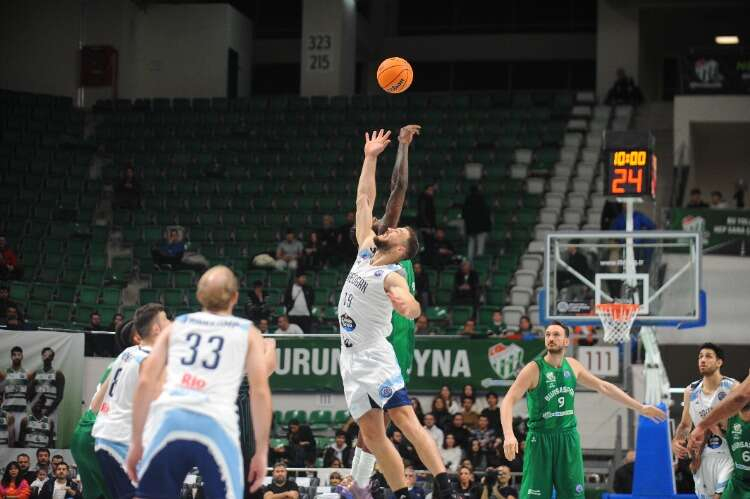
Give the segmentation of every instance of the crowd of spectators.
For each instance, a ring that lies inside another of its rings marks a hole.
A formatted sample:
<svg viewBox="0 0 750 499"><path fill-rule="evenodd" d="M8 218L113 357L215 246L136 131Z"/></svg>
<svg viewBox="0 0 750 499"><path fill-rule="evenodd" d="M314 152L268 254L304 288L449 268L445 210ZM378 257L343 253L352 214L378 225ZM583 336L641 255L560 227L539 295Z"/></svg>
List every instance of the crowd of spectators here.
<svg viewBox="0 0 750 499"><path fill-rule="evenodd" d="M25 452L19 453L14 461L5 464L0 485L0 497L6 498L29 499L83 499L81 484L77 477L77 471L64 462L63 456L58 454L51 456L49 448L38 448L36 452L36 463L34 467L31 466L31 457Z"/></svg>

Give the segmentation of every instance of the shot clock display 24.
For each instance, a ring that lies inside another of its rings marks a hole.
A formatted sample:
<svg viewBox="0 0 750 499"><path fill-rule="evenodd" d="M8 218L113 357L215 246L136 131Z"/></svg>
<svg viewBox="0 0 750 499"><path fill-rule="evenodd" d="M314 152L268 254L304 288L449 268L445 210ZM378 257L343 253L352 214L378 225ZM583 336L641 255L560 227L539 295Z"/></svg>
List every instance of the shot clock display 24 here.
<svg viewBox="0 0 750 499"><path fill-rule="evenodd" d="M642 197L655 195L656 167L656 159L653 153L653 136L648 132L619 132L607 131L604 138L605 166L604 179L605 183L604 190L605 195L620 197Z"/></svg>

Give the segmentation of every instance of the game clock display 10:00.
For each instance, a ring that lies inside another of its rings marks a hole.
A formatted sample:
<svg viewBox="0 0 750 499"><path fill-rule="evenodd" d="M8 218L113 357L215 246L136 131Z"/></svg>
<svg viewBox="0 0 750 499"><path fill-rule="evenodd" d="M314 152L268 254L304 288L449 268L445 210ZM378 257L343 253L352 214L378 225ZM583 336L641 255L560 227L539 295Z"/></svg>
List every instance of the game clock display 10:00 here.
<svg viewBox="0 0 750 499"><path fill-rule="evenodd" d="M608 162L606 166L607 174L605 178L605 194L618 197L631 197L650 196L654 194L652 183L652 155L646 149L637 149L635 150L610 150L608 156Z"/></svg>

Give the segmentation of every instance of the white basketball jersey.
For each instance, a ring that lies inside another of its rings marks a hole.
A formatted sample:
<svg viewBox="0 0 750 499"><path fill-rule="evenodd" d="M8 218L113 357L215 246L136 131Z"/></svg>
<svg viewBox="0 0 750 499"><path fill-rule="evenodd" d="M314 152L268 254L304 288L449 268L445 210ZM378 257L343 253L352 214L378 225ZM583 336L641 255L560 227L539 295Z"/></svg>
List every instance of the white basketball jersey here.
<svg viewBox="0 0 750 499"><path fill-rule="evenodd" d="M150 352L150 347L132 346L123 351L112 364L109 387L103 400L94 425L92 431L94 437L121 443L128 445L131 437L133 400L138 383L141 363L146 359Z"/></svg>
<svg viewBox="0 0 750 499"><path fill-rule="evenodd" d="M738 381L728 377L723 377L719 386L713 393L709 394L704 393L703 386L703 379L693 382L690 386L690 399L689 412L694 425L700 423L711 411L716 406L728 395L730 390ZM729 455L729 449L724 436L711 434L706 440L706 445L703 453L721 453Z"/></svg>
<svg viewBox="0 0 750 499"><path fill-rule="evenodd" d="M350 348L354 346L373 345L379 340L387 338L392 332L391 322L393 306L384 289L384 278L392 272L397 272L405 277L405 272L399 264L394 264L375 266L371 264L374 253L369 249L361 249L346 279L342 289L338 306L339 323L342 342L342 348Z"/></svg>
<svg viewBox="0 0 750 499"><path fill-rule="evenodd" d="M173 408L180 408L204 414L214 419L232 436L239 438L239 421L236 403L241 382L245 373L249 331L252 323L242 318L212 314L207 312L198 312L176 317L170 336L167 366L167 378L161 394L152 405L152 414L158 414Z"/></svg>

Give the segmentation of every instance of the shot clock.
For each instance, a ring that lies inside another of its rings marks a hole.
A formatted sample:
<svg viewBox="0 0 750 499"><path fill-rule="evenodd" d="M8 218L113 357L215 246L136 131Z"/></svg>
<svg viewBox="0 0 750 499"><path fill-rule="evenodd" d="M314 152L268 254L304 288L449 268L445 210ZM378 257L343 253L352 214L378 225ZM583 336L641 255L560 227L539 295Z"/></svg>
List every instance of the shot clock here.
<svg viewBox="0 0 750 499"><path fill-rule="evenodd" d="M605 131L603 143L604 175L604 191L605 195L624 198L629 197L654 197L656 190L656 158L654 154L654 138L650 132L636 131Z"/></svg>

